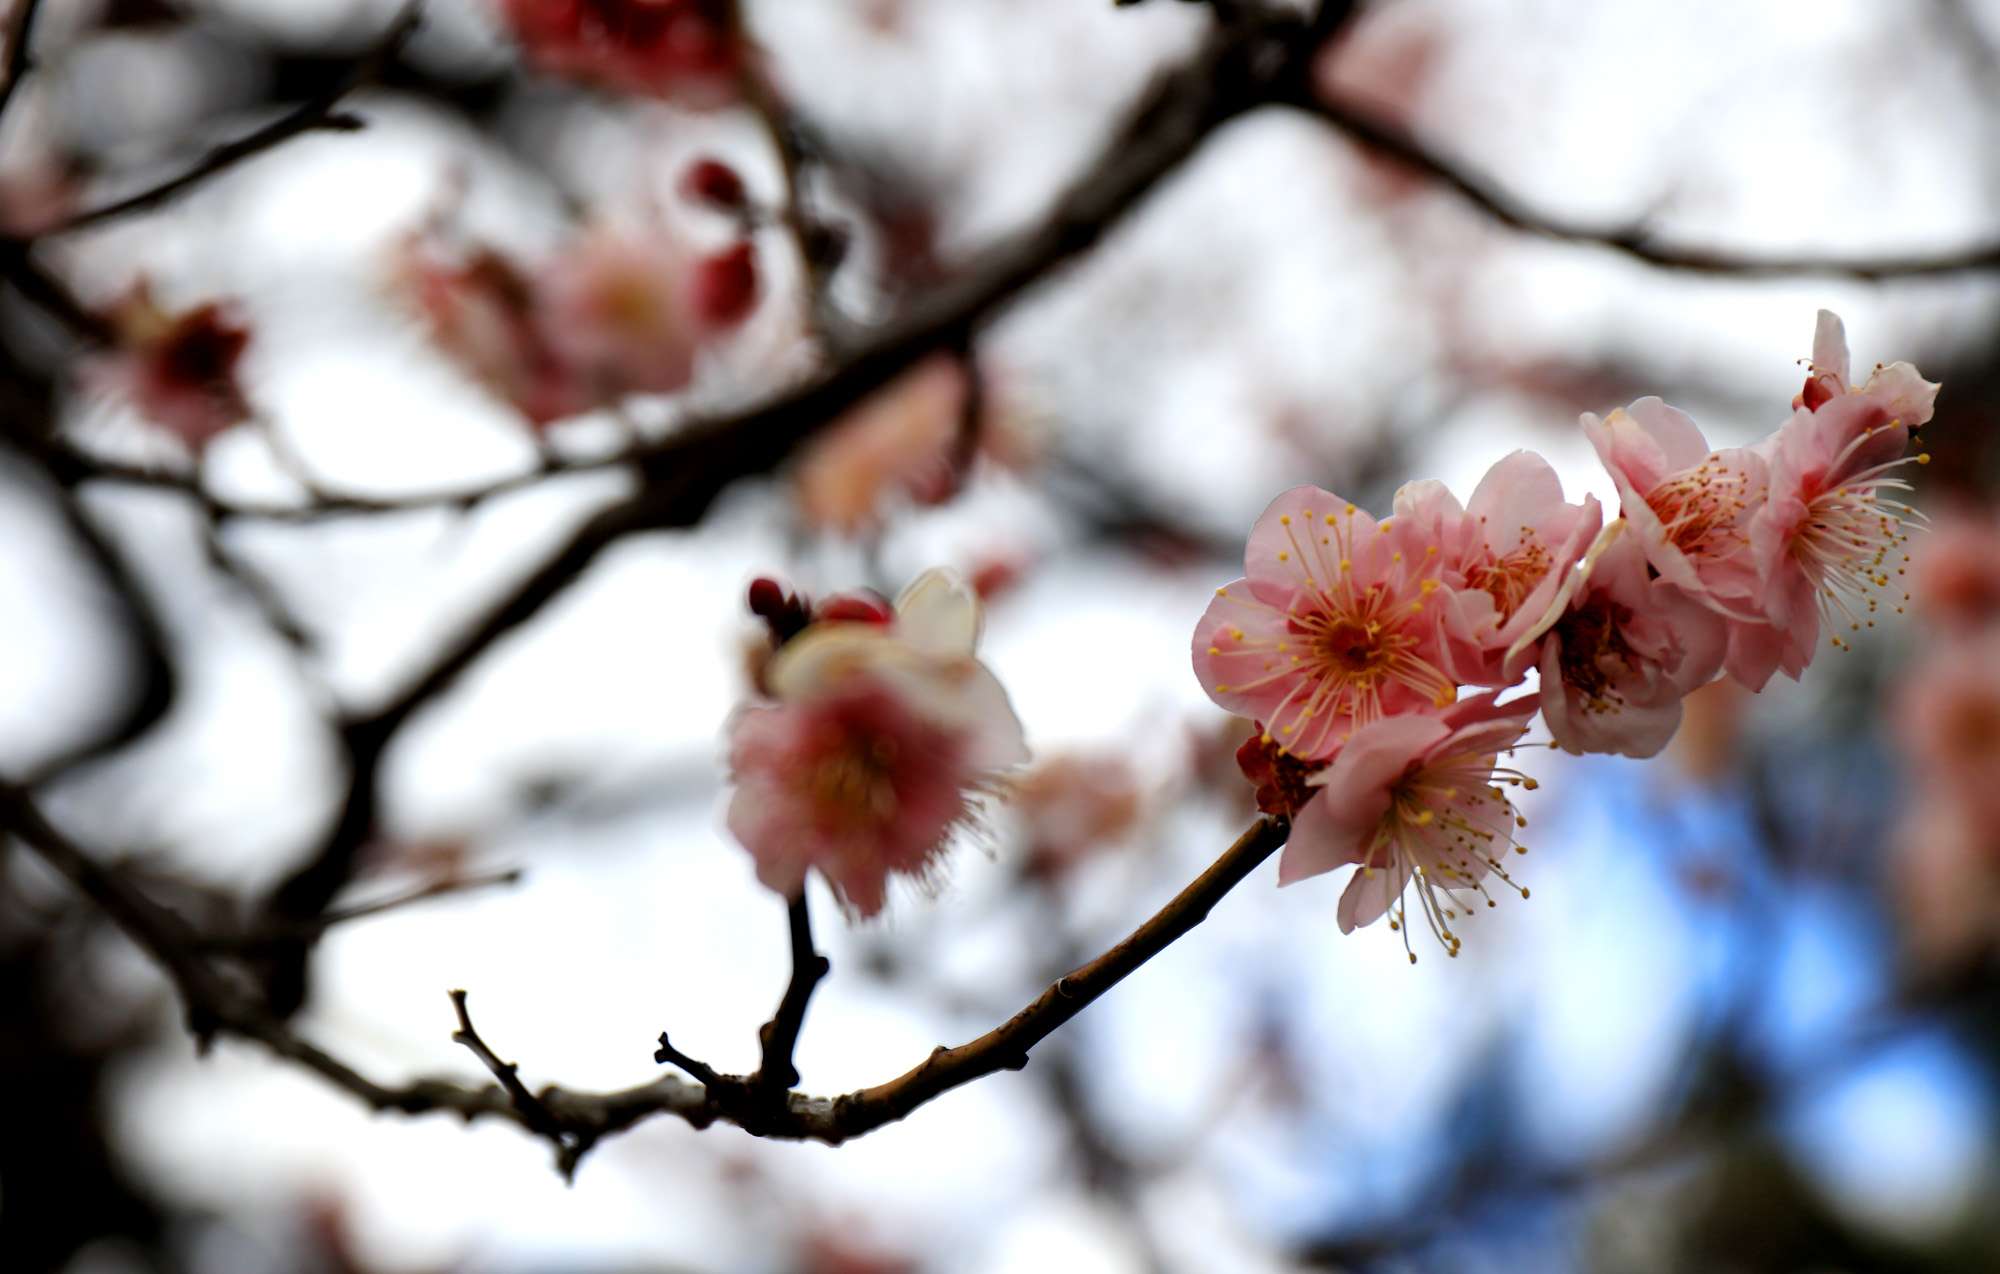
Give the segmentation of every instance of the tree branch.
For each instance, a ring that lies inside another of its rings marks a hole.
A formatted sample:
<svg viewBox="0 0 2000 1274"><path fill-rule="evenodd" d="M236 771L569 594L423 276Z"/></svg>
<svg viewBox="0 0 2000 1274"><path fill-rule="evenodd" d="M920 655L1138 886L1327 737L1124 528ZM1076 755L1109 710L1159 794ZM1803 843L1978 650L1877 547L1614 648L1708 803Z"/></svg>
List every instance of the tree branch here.
<svg viewBox="0 0 2000 1274"><path fill-rule="evenodd" d="M476 1091L448 1081L422 1079L399 1089L380 1085L299 1035L212 961L203 938L179 914L154 901L122 874L103 865L48 823L24 788L0 780L0 821L98 907L167 973L184 1004L189 1030L205 1043L220 1031L257 1041L276 1055L306 1067L378 1110L500 1116L550 1141L567 1176L598 1140L657 1114L674 1114L698 1129L724 1119L760 1136L840 1144L895 1121L944 1092L1004 1069L1022 1069L1034 1046L1207 917L1217 902L1283 843L1290 829L1285 820L1261 818L1206 871L1123 941L1058 981L1007 1023L957 1048L939 1048L919 1066L887 1083L830 1099L784 1092L782 1102L752 1101L755 1078L723 1075L673 1049L663 1033L659 1060L673 1062L703 1081L699 1086L670 1075L638 1087L604 1093L571 1092L552 1085L534 1094L519 1082L516 1068L494 1055L472 1027L462 991L451 992L460 1023L452 1038L472 1050L501 1083Z"/></svg>
<svg viewBox="0 0 2000 1274"><path fill-rule="evenodd" d="M1534 209L1492 179L1432 150L1400 128L1353 105L1327 101L1309 91L1289 104L1330 124L1363 147L1404 164L1442 184L1504 226L1539 238L1608 248L1655 267L1682 272L1739 277L1839 276L1871 281L1990 270L2000 266L2000 241L1991 241L1944 254L1910 254L1842 259L1811 255L1768 255L1666 243L1644 223L1625 226L1592 226Z"/></svg>
<svg viewBox="0 0 2000 1274"><path fill-rule="evenodd" d="M216 147L180 174L154 186L108 204L76 214L49 233L62 234L157 207L216 176L299 135L314 131L356 131L366 126L361 118L334 109L343 98L378 75L414 32L420 21L423 0L410 0L382 36L354 64L350 72L325 91L242 138Z"/></svg>
<svg viewBox="0 0 2000 1274"><path fill-rule="evenodd" d="M796 1086L800 1078L792 1059L809 1001L819 981L831 971L830 960L814 951L809 908L803 892L789 904L788 913L792 971L788 987L773 1018L760 1029L761 1058L759 1071L750 1079L753 1086L773 1098Z"/></svg>

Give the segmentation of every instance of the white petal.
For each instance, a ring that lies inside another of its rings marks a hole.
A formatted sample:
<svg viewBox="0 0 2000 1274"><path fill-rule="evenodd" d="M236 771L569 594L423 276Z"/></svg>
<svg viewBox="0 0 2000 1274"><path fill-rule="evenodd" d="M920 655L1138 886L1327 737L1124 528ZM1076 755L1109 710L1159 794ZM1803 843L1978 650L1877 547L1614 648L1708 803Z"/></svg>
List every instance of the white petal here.
<svg viewBox="0 0 2000 1274"><path fill-rule="evenodd" d="M975 649L981 626L981 607L976 593L954 572L934 567L913 580L896 600L895 633L916 650L932 658L947 660L969 658Z"/></svg>

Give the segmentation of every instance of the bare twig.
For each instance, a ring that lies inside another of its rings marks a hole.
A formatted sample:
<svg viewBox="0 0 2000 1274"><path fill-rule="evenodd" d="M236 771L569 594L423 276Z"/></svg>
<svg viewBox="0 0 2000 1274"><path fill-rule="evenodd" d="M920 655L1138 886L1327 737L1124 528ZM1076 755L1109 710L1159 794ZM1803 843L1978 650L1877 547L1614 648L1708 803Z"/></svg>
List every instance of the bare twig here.
<svg viewBox="0 0 2000 1274"><path fill-rule="evenodd" d="M468 1048L497 1079L523 1122L530 1130L561 1143L572 1140L567 1131L543 1103L518 1078L518 1064L503 1062L483 1040L472 1024L467 1004L468 992L459 989L448 992L460 1027L451 1035L452 1041Z"/></svg>
<svg viewBox="0 0 2000 1274"><path fill-rule="evenodd" d="M800 1078L792 1059L809 1001L817 985L830 971L830 960L814 950L808 903L803 892L789 904L788 913L792 971L787 989L773 1018L760 1029L761 1059L759 1071L750 1079L753 1086L773 1097L797 1085Z"/></svg>
<svg viewBox="0 0 2000 1274"><path fill-rule="evenodd" d="M407 892L373 902L292 921L281 930L265 929L232 936L207 936L203 943L208 949L220 951L250 951L280 943L319 936L330 928L409 907L433 899L494 887L518 884L525 874L519 868L486 875L438 880Z"/></svg>
<svg viewBox="0 0 2000 1274"><path fill-rule="evenodd" d="M155 902L121 873L102 865L46 821L24 788L0 781L0 826L5 826L94 903L168 974L184 1004L189 1029L205 1042L221 1031L257 1041L281 1057L306 1067L376 1108L414 1114L440 1110L503 1117L551 1142L567 1175L598 1140L657 1114L674 1114L697 1128L725 1119L757 1135L839 1144L902 1118L935 1096L1001 1070L1023 1068L1034 1046L1207 917L1218 901L1283 843L1290 829L1283 820L1261 819L1201 875L1121 943L1062 978L1002 1026L958 1048L940 1048L916 1068L887 1083L830 1099L785 1092L782 1103L753 1100L751 1079L721 1074L674 1049L663 1033L659 1060L673 1062L701 1081L700 1085L669 1075L635 1088L593 1095L550 1086L532 1094L473 1032L461 992L452 993L460 1024L454 1040L471 1048L502 1085L475 1091L447 1081L424 1079L398 1089L380 1085L302 1037L214 963L201 936L177 913Z"/></svg>
<svg viewBox="0 0 2000 1274"><path fill-rule="evenodd" d="M1597 226L1576 222L1528 206L1490 178L1436 152L1397 127L1353 105L1327 101L1309 93L1291 104L1332 124L1350 138L1377 153L1399 161L1441 183L1498 222L1520 232L1564 242L1605 247L1659 268L1694 273L1737 277L1840 276L1872 281L1990 270L2000 266L2000 242L1990 241L1949 253L1843 258L1809 255L1763 254L1672 244L1645 225Z"/></svg>
<svg viewBox="0 0 2000 1274"><path fill-rule="evenodd" d="M378 75L411 36L420 22L422 0L410 0L375 44L330 88L248 135L216 147L175 177L111 203L76 214L50 233L65 233L161 206L194 187L297 136L314 131L357 131L366 125L358 116L334 110L341 99Z"/></svg>

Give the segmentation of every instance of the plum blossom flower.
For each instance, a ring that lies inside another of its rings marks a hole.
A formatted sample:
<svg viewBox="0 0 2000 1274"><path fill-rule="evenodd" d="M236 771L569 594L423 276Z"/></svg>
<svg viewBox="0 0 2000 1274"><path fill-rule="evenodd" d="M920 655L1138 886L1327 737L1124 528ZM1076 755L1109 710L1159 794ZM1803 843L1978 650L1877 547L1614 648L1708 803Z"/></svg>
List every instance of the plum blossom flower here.
<svg viewBox="0 0 2000 1274"><path fill-rule="evenodd" d="M1408 714L1380 719L1358 729L1326 768L1308 780L1318 791L1297 814L1278 867L1281 886L1351 863L1359 864L1338 905L1338 923L1343 934L1388 915L1409 943L1404 894L1412 880L1426 921L1448 953L1456 956L1460 943L1450 924L1468 905L1452 891L1474 892L1493 905L1484 882L1492 874L1517 889L1502 862L1524 821L1500 785L1536 786L1535 781L1499 763L1524 732L1535 711L1533 701L1499 704L1497 691L1465 699L1439 715Z"/></svg>
<svg viewBox="0 0 2000 1274"><path fill-rule="evenodd" d="M1727 671L1752 690L1760 689L1781 664L1794 674L1804 663L1785 645L1785 630L1772 622L1748 535L1752 516L1764 502L1769 483L1768 463L1759 448L1736 448L1711 451L1693 419L1655 397L1645 397L1601 420L1591 412L1582 415L1582 426L1620 491L1622 516L1630 521L1649 565L1659 576L1728 619Z"/></svg>
<svg viewBox="0 0 2000 1274"><path fill-rule="evenodd" d="M1780 667L1795 678L1817 644L1821 621L1858 631L1879 606L1872 592L1891 585L1891 573L1902 575L1908 527L1916 515L1892 493L1910 489L1895 473L1903 464L1928 458L1903 456L1913 428L1929 420L1938 385L1923 381L1907 362L1876 369L1865 385L1850 385L1844 330L1837 315L1821 310L1810 374L1792 415L1769 442L1769 497L1751 518L1749 534L1762 592L1774 626L1785 635Z"/></svg>
<svg viewBox="0 0 2000 1274"><path fill-rule="evenodd" d="M586 410L592 405L581 379L547 337L532 279L497 252L478 250L462 260L451 260L434 243L414 237L402 246L396 266L397 279L426 320L432 339L480 383L520 411L536 429Z"/></svg>
<svg viewBox="0 0 2000 1274"><path fill-rule="evenodd" d="M967 371L956 357L942 353L923 360L891 384L862 401L809 443L794 473L794 488L801 514L810 524L849 534L876 525L887 502L898 494L922 504L935 504L949 495L953 487L952 446L964 419L969 391Z"/></svg>
<svg viewBox="0 0 2000 1274"><path fill-rule="evenodd" d="M1652 572L1631 523L1619 518L1603 529L1579 566L1514 649L1520 653L1539 640L1540 701L1544 719L1556 743L1570 753L1606 752L1644 758L1657 754L1673 736L1682 718L1682 697L1715 677L1727 647L1726 620Z"/></svg>
<svg viewBox="0 0 2000 1274"><path fill-rule="evenodd" d="M742 321L755 298L755 270L747 244L703 261L675 236L657 230L597 223L540 273L536 280L547 340L602 403L629 393L669 393L684 387L692 377L696 350L715 333Z"/></svg>
<svg viewBox="0 0 2000 1274"><path fill-rule="evenodd" d="M1912 547L1909 570L1910 590L1921 611L1958 627L1982 624L2000 616L2000 526L1991 515L1948 509L1929 521L1926 535Z"/></svg>
<svg viewBox="0 0 2000 1274"><path fill-rule="evenodd" d="M1021 729L1000 683L974 654L980 623L978 600L955 576L934 570L913 581L890 610L863 605L823 607L809 626L778 648L762 675L773 702L744 709L733 724L729 767L737 787L727 814L728 827L752 854L760 881L786 896L797 896L809 868L819 870L848 908L865 917L880 912L891 873L922 877L933 871L953 830L973 817L977 796L997 790L1008 771L1028 760Z"/></svg>
<svg viewBox="0 0 2000 1274"><path fill-rule="evenodd" d="M1985 849L2000 870L2000 630L1990 630L1948 642L1932 652L1898 691L1893 706L1894 719L1922 799L1933 796L1946 798L1973 814Z"/></svg>
<svg viewBox="0 0 2000 1274"><path fill-rule="evenodd" d="M251 334L218 302L173 314L156 303L147 284L141 281L112 308L109 317L117 348L94 365L89 378L102 388L127 397L141 414L180 437L191 449L200 450L212 437L249 418L252 411L239 382L238 366Z"/></svg>
<svg viewBox="0 0 2000 1274"><path fill-rule="evenodd" d="M661 97L692 108L709 110L736 101L745 51L733 0L500 0L503 12L536 68L617 91Z"/></svg>
<svg viewBox="0 0 2000 1274"><path fill-rule="evenodd" d="M1438 711L1454 702L1458 687L1443 667L1438 606L1430 603L1440 587L1438 546L1395 532L1394 519L1380 523L1328 491L1305 485L1275 499L1251 530L1246 549L1246 576L1218 590L1194 632L1192 650L1195 673L1212 699L1228 711L1262 721L1278 745L1304 759L1327 759L1358 728L1404 711Z"/></svg>
<svg viewBox="0 0 2000 1274"><path fill-rule="evenodd" d="M1533 653L1531 649L1509 661L1508 654L1528 629L1536 624L1602 527L1602 509L1592 495L1576 506L1565 502L1560 480L1544 458L1519 449L1490 467L1463 508L1442 484L1432 481L1407 484L1396 496L1396 519L1416 537L1438 545L1442 577L1453 586L1455 606L1445 610L1446 650L1454 676L1462 684L1502 687L1518 682Z"/></svg>

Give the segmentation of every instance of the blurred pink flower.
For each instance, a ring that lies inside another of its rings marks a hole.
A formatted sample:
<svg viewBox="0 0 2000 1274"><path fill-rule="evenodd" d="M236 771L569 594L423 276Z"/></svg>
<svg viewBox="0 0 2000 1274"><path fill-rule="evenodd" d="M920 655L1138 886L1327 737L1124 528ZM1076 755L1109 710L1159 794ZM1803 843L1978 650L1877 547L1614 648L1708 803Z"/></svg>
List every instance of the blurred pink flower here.
<svg viewBox="0 0 2000 1274"><path fill-rule="evenodd" d="M727 105L736 100L746 52L733 0L498 0L532 64L540 70L621 92L661 97L698 110Z"/></svg>
<svg viewBox="0 0 2000 1274"><path fill-rule="evenodd" d="M1516 684L1535 658L1532 647L1508 656L1524 633L1537 623L1602 526L1602 511L1595 497L1586 495L1581 505L1565 503L1559 478L1542 456L1517 450L1492 466L1463 508L1440 482L1410 483L1396 495L1395 519L1415 538L1439 545L1441 578L1453 586L1455 605L1445 609L1446 651L1453 675L1459 683L1495 687Z"/></svg>
<svg viewBox="0 0 2000 1274"><path fill-rule="evenodd" d="M1094 853L1119 841L1137 824L1141 811L1140 788L1131 763L1120 756L1053 756L1025 775L1015 787L1011 802L1028 846L1024 866L1030 873L1045 878L1056 877Z"/></svg>
<svg viewBox="0 0 2000 1274"><path fill-rule="evenodd" d="M108 315L117 342L114 349L94 362L87 378L103 389L127 397L144 417L176 434L189 448L199 451L212 437L249 418L252 411L239 382L238 365L251 336L248 328L235 321L224 306L212 302L176 314L163 310L153 299L149 286L142 281L113 306Z"/></svg>
<svg viewBox="0 0 2000 1274"><path fill-rule="evenodd" d="M1929 419L1938 386L1921 380L1907 362L1877 369L1866 385L1854 388L1847 381L1848 354L1840 319L1821 310L1811 372L1794 413L1767 444L1770 479L1768 498L1750 520L1750 537L1767 611L1785 639L1779 666L1795 678L1816 647L1822 619L1858 630L1879 604L1871 594L1902 571L1912 509L1884 493L1910 489L1894 472L1905 463L1923 458L1904 456L1911 429Z"/></svg>
<svg viewBox="0 0 2000 1274"><path fill-rule="evenodd" d="M412 237L400 250L396 274L427 320L434 340L476 379L519 410L537 428L586 410L592 405L579 378L546 337L532 281L506 259L489 250L476 251L465 262L452 261L427 239Z"/></svg>
<svg viewBox="0 0 2000 1274"><path fill-rule="evenodd" d="M1438 547L1396 532L1393 518L1381 524L1331 493L1306 485L1279 495L1253 526L1246 549L1246 577L1219 589L1193 633L1193 670L1212 699L1230 712L1260 720L1280 747L1304 759L1330 758L1353 731L1397 712L1442 710L1456 698L1456 684L1444 670L1439 620L1444 606L1429 604L1440 586Z"/></svg>
<svg viewBox="0 0 2000 1274"><path fill-rule="evenodd" d="M1662 578L1653 576L1630 521L1619 519L1604 528L1578 568L1515 648L1518 653L1540 639L1540 704L1555 743L1571 753L1606 752L1642 758L1657 754L1673 736L1682 718L1681 698L1716 676L1726 650L1726 621Z"/></svg>
<svg viewBox="0 0 2000 1274"><path fill-rule="evenodd" d="M954 576L935 570L916 579L897 600L890 622L822 618L782 645L763 672L773 703L743 709L733 725L730 764L736 790L728 811L728 827L752 854L760 881L788 897L798 895L808 869L818 869L847 906L865 917L882 909L890 873L922 877L932 871L952 830L972 817L976 795L996 789L1006 771L1028 760L1020 725L997 679L974 655L980 620L977 598Z"/></svg>
<svg viewBox="0 0 2000 1274"><path fill-rule="evenodd" d="M1898 732L1908 755L1914 785L1921 794L1943 794L1976 814L1984 845L2000 870L2000 630L1990 630L1942 644L1916 665L1898 689L1892 708Z"/></svg>
<svg viewBox="0 0 2000 1274"><path fill-rule="evenodd" d="M1467 890L1486 896L1484 880L1491 873L1513 885L1502 862L1523 822L1500 784L1535 787L1535 781L1499 765L1500 755L1516 744L1536 710L1533 701L1499 704L1497 691L1464 700L1441 715L1404 715L1379 720L1358 729L1329 765L1308 781L1319 790L1297 814L1278 869L1281 886L1351 863L1359 864L1338 905L1338 924L1344 934L1395 911L1391 926L1408 932L1402 898L1413 878L1426 921L1449 954L1456 955L1460 941L1449 925L1466 904L1448 891Z"/></svg>
<svg viewBox="0 0 2000 1274"><path fill-rule="evenodd" d="M581 379L596 402L610 402L627 393L668 393L684 387L692 376L696 350L714 334L746 318L755 296L754 260L745 244L703 261L670 233L597 223L535 277L535 288L543 309L540 319L548 343Z"/></svg>
<svg viewBox="0 0 2000 1274"><path fill-rule="evenodd" d="M792 476L800 514L813 526L850 534L877 525L887 503L899 496L924 504L936 503L949 495L953 486L952 445L962 426L968 394L967 372L955 355L940 353L921 361L895 381L855 406L808 444Z"/></svg>
<svg viewBox="0 0 2000 1274"><path fill-rule="evenodd" d="M2000 524L1989 514L1947 510L1929 521L1926 534L1913 544L1909 569L1910 591L1923 611L1955 625L1975 625L2000 617Z"/></svg>

